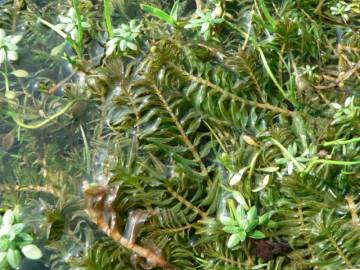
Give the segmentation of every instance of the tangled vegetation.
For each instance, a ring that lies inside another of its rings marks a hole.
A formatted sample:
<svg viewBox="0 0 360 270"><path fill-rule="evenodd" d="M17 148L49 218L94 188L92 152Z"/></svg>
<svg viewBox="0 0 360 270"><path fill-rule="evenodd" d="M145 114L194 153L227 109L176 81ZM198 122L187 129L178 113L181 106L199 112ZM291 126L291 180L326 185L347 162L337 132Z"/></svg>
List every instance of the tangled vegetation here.
<svg viewBox="0 0 360 270"><path fill-rule="evenodd" d="M318 0L57 0L0 0L0 139L0 269L122 269L355 269L360 267L360 7L359 1Z"/></svg>

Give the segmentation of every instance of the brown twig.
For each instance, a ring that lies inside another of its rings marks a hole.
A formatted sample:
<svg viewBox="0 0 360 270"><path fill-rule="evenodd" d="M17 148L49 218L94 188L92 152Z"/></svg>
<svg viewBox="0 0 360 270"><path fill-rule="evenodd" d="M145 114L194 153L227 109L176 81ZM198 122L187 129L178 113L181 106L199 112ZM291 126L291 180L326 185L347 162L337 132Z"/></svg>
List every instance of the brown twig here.
<svg viewBox="0 0 360 270"><path fill-rule="evenodd" d="M356 211L356 205L352 196L346 196L345 198L348 204L349 210L351 214L352 220L352 222L354 226L359 226L359 218Z"/></svg>
<svg viewBox="0 0 360 270"><path fill-rule="evenodd" d="M328 85L323 86L321 85L314 86L315 88L319 90L323 90L333 88L340 85L341 84L346 80L352 76L359 68L360 70L360 59L352 68L345 72L339 74L337 79L335 79L335 82Z"/></svg>
<svg viewBox="0 0 360 270"><path fill-rule="evenodd" d="M71 73L65 78L52 87L48 90L48 94L53 94L57 92L62 86L76 74L77 70L76 69L71 72L73 73Z"/></svg>
<svg viewBox="0 0 360 270"><path fill-rule="evenodd" d="M202 8L202 0L195 0L196 4L197 10L201 10Z"/></svg>
<svg viewBox="0 0 360 270"><path fill-rule="evenodd" d="M116 214L112 207L106 206L105 205L108 196L107 192L111 189L107 187L98 187L92 188L86 187L85 192L87 199L87 201L96 199L96 206L92 205L88 205L87 212L92 220L96 223L98 227L110 237L119 243L126 248L146 259L148 263L155 267L160 267L167 270L178 270L178 268L170 263L164 258L160 256L151 250L143 247L132 242L123 236L119 231L119 227L109 225L105 217L105 211L107 217L112 216L116 218Z"/></svg>

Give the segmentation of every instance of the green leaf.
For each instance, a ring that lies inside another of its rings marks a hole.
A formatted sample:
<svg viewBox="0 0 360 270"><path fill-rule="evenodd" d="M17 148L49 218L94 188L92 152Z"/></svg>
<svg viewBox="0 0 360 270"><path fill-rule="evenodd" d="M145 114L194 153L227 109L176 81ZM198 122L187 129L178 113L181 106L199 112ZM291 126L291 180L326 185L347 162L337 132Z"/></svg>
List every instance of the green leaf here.
<svg viewBox="0 0 360 270"><path fill-rule="evenodd" d="M4 226L8 226L12 225L15 219L15 216L13 211L11 210L7 210L4 215L3 218L2 223Z"/></svg>
<svg viewBox="0 0 360 270"><path fill-rule="evenodd" d="M241 193L237 191L232 191L232 193L234 197L235 200L246 210L250 209L249 208L248 204L246 203L245 199Z"/></svg>
<svg viewBox="0 0 360 270"><path fill-rule="evenodd" d="M230 179L229 185L231 186L235 185L241 181L245 173L249 167L248 166L243 168L238 172L233 174L231 178Z"/></svg>
<svg viewBox="0 0 360 270"><path fill-rule="evenodd" d="M64 50L67 43L65 42L61 43L60 45L56 46L53 48L52 49L50 53L50 55L55 56L59 56Z"/></svg>
<svg viewBox="0 0 360 270"><path fill-rule="evenodd" d="M248 212L247 215L247 220L252 221L256 219L257 219L258 215L257 214L257 210L255 206L252 206Z"/></svg>
<svg viewBox="0 0 360 270"><path fill-rule="evenodd" d="M265 4L264 0L259 0L260 7L266 18L271 25L273 30L276 28L276 22L272 17L270 14L270 13Z"/></svg>
<svg viewBox="0 0 360 270"><path fill-rule="evenodd" d="M127 47L134 51L136 51L138 48L136 44L132 42L127 42Z"/></svg>
<svg viewBox="0 0 360 270"><path fill-rule="evenodd" d="M19 78L24 78L29 77L29 73L25 70L19 69L20 70L15 70L11 72L11 74Z"/></svg>
<svg viewBox="0 0 360 270"><path fill-rule="evenodd" d="M21 255L19 251L15 249L11 248L7 251L7 253L6 257L7 261L12 268L16 268L20 265L21 259Z"/></svg>
<svg viewBox="0 0 360 270"><path fill-rule="evenodd" d="M6 269L7 264L6 255L7 257L7 252L0 252L0 269Z"/></svg>
<svg viewBox="0 0 360 270"><path fill-rule="evenodd" d="M226 233L234 234L239 232L239 227L237 226L224 226L223 229L223 231L228 232Z"/></svg>
<svg viewBox="0 0 360 270"><path fill-rule="evenodd" d="M265 214L259 217L259 225L263 225L268 223L270 218L270 214L269 213L265 213Z"/></svg>
<svg viewBox="0 0 360 270"><path fill-rule="evenodd" d="M19 224L14 224L12 227L12 232L17 235L18 234L25 228L25 224L21 223L17 223Z"/></svg>
<svg viewBox="0 0 360 270"><path fill-rule="evenodd" d="M162 20L173 26L176 26L176 22L175 19L168 14L162 10L153 6L147 4L143 4L142 7L144 11L149 13L156 17L157 17Z"/></svg>
<svg viewBox="0 0 360 270"><path fill-rule="evenodd" d="M7 251L9 247L11 242L10 241L7 237L1 237L0 240L0 251Z"/></svg>
<svg viewBox="0 0 360 270"><path fill-rule="evenodd" d="M247 223L245 227L245 231L248 232L252 231L258 224L259 223L258 219L254 219L254 220L247 221Z"/></svg>
<svg viewBox="0 0 360 270"><path fill-rule="evenodd" d="M242 242L245 241L247 234L245 231L240 231L238 234L240 238L241 243Z"/></svg>
<svg viewBox="0 0 360 270"><path fill-rule="evenodd" d="M42 257L42 253L40 249L36 246L32 244L25 246L21 248L21 250L25 257L32 260L37 260L41 258Z"/></svg>
<svg viewBox="0 0 360 270"><path fill-rule="evenodd" d="M236 219L236 209L234 200L230 199L228 200L228 204L230 211L231 217L234 219Z"/></svg>
<svg viewBox="0 0 360 270"><path fill-rule="evenodd" d="M227 246L228 248L232 248L239 244L241 239L239 234L232 234L229 238L227 242Z"/></svg>
<svg viewBox="0 0 360 270"><path fill-rule="evenodd" d="M127 42L125 40L121 40L119 45L120 49L122 52L126 51L127 46Z"/></svg>
<svg viewBox="0 0 360 270"><path fill-rule="evenodd" d="M258 50L260 54L261 59L263 63L263 65L269 76L277 87L285 99L287 99L287 95L286 93L281 86L275 77L275 76L271 70L270 66L269 66L265 56L263 52L259 46Z"/></svg>
<svg viewBox="0 0 360 270"><path fill-rule="evenodd" d="M254 239L261 239L266 238L266 235L262 232L257 230L251 233L250 234L249 236Z"/></svg>
<svg viewBox="0 0 360 270"><path fill-rule="evenodd" d="M177 20L177 16L179 7L179 0L177 0L174 4L171 10L170 15L173 19Z"/></svg>
<svg viewBox="0 0 360 270"><path fill-rule="evenodd" d="M246 214L244 208L240 205L238 205L236 211L236 219L239 223L240 222L244 219Z"/></svg>
<svg viewBox="0 0 360 270"><path fill-rule="evenodd" d="M222 224L228 226L233 226L237 225L237 224L236 220L233 219L229 217L225 216L221 216L219 219Z"/></svg>

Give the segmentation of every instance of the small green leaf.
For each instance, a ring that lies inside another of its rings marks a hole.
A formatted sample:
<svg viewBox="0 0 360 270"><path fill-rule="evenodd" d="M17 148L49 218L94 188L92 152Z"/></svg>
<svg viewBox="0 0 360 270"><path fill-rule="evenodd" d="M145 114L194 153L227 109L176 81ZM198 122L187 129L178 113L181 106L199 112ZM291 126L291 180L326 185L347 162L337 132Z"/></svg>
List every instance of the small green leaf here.
<svg viewBox="0 0 360 270"><path fill-rule="evenodd" d="M41 258L42 257L42 253L40 249L36 246L32 244L25 246L21 248L21 250L25 257L32 260L37 260Z"/></svg>
<svg viewBox="0 0 360 270"><path fill-rule="evenodd" d="M221 216L219 219L222 224L228 226L233 226L237 225L237 224L236 220L233 219L229 217L225 216Z"/></svg>
<svg viewBox="0 0 360 270"><path fill-rule="evenodd" d="M8 239L5 237L1 237L0 240L0 251L7 251L10 245L10 243L9 239Z"/></svg>
<svg viewBox="0 0 360 270"><path fill-rule="evenodd" d="M19 224L14 224L12 227L12 231L14 234L18 234L25 228L25 224L21 223L17 223Z"/></svg>
<svg viewBox="0 0 360 270"><path fill-rule="evenodd" d="M228 204L230 211L231 216L234 220L236 217L236 209L234 200L230 199L228 200Z"/></svg>
<svg viewBox="0 0 360 270"><path fill-rule="evenodd" d="M174 4L171 10L170 15L170 16L176 20L177 18L178 11L179 7L179 0L177 0Z"/></svg>
<svg viewBox="0 0 360 270"><path fill-rule="evenodd" d="M245 167L243 168L238 172L233 174L230 179L229 185L231 186L235 185L241 181L245 173L249 167Z"/></svg>
<svg viewBox="0 0 360 270"><path fill-rule="evenodd" d="M11 248L7 251L7 255L6 257L7 261L12 268L16 268L20 265L21 259L21 255L19 251L15 249Z"/></svg>
<svg viewBox="0 0 360 270"><path fill-rule="evenodd" d="M17 70L15 70L11 72L11 74L19 78L24 78L29 77L29 73L25 70L19 69Z"/></svg>
<svg viewBox="0 0 360 270"><path fill-rule="evenodd" d="M175 19L168 14L162 10L153 6L147 4L143 4L142 7L144 11L149 13L155 16L173 26L176 26L176 22Z"/></svg>
<svg viewBox="0 0 360 270"><path fill-rule="evenodd" d="M258 222L259 224L258 219L253 219L255 220L249 220L246 225L245 227L245 231L249 232L253 230L258 224Z"/></svg>
<svg viewBox="0 0 360 270"><path fill-rule="evenodd" d="M50 55L55 56L59 56L64 50L67 43L65 42L67 41L64 42L57 46L53 48L52 49L50 53Z"/></svg>
<svg viewBox="0 0 360 270"><path fill-rule="evenodd" d="M13 211L11 210L7 210L4 215L3 218L2 223L4 226L8 226L12 225L15 219L15 216Z"/></svg>
<svg viewBox="0 0 360 270"><path fill-rule="evenodd" d="M248 204L246 203L245 199L241 193L237 191L232 191L232 193L234 197L235 200L246 210L250 209L249 208Z"/></svg>
<svg viewBox="0 0 360 270"><path fill-rule="evenodd" d="M244 208L240 205L238 205L236 211L236 219L239 223L240 222L244 219L246 214Z"/></svg>
<svg viewBox="0 0 360 270"><path fill-rule="evenodd" d="M241 243L242 242L245 241L247 234L245 231L240 231L238 234L240 238Z"/></svg>
<svg viewBox="0 0 360 270"><path fill-rule="evenodd" d="M125 40L121 40L119 46L121 51L124 51L122 52L126 51L127 46L127 42Z"/></svg>
<svg viewBox="0 0 360 270"><path fill-rule="evenodd" d="M257 214L257 210L255 206L252 206L248 212L247 214L247 218L249 221L253 221L253 220L257 219L258 215Z"/></svg>
<svg viewBox="0 0 360 270"><path fill-rule="evenodd" d="M262 232L257 230L253 232L252 232L249 236L254 239L261 239L266 238L266 235Z"/></svg>
<svg viewBox="0 0 360 270"><path fill-rule="evenodd" d="M255 170L257 171L269 173L275 172L279 170L279 167L266 167L264 168L259 168Z"/></svg>
<svg viewBox="0 0 360 270"><path fill-rule="evenodd" d="M127 42L127 47L134 51L136 51L138 48L136 44L132 42Z"/></svg>
<svg viewBox="0 0 360 270"><path fill-rule="evenodd" d="M232 248L239 244L241 240L241 236L238 234L232 234L229 238L227 242L227 246L228 248Z"/></svg>
<svg viewBox="0 0 360 270"><path fill-rule="evenodd" d="M259 217L259 225L263 225L268 223L270 218L270 214L269 213L265 213L265 214Z"/></svg>
<svg viewBox="0 0 360 270"><path fill-rule="evenodd" d="M6 260L7 252L0 252L0 266L3 262L4 261Z"/></svg>
<svg viewBox="0 0 360 270"><path fill-rule="evenodd" d="M226 233L234 234L239 232L239 227L237 226L231 226L227 225L229 226L224 226L223 229L223 231L228 232Z"/></svg>

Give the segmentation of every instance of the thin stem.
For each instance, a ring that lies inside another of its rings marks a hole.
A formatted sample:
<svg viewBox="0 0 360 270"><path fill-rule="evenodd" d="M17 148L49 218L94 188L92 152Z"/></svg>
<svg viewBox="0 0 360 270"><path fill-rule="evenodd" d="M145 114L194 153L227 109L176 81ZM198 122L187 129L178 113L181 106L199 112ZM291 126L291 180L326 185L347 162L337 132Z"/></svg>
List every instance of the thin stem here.
<svg viewBox="0 0 360 270"><path fill-rule="evenodd" d="M36 129L40 128L44 126L58 117L62 115L68 111L75 103L79 101L80 100L73 100L67 104L63 109L56 113L52 115L48 118L41 122L33 124L27 124L18 119L13 113L9 113L9 114L13 119L16 123L18 125L21 127L28 129Z"/></svg>
<svg viewBox="0 0 360 270"><path fill-rule="evenodd" d="M353 138L348 140L340 139L333 141L331 141L323 143L323 146L338 145L344 145L356 142L360 142L360 137L355 137L357 138Z"/></svg>
<svg viewBox="0 0 360 270"><path fill-rule="evenodd" d="M300 172L304 171L304 166L298 162L294 156L279 142L276 140L272 138L269 139L283 152L283 153L285 157L291 160Z"/></svg>
<svg viewBox="0 0 360 270"><path fill-rule="evenodd" d="M5 81L5 89L6 93L5 95L10 92L9 82L8 77L8 72L7 59L8 61L7 56L7 51L5 48L5 55L4 70L5 72L3 74Z"/></svg>
<svg viewBox="0 0 360 270"><path fill-rule="evenodd" d="M71 46L75 51L78 56L78 57L82 57L82 52L80 48L76 42L67 34L58 28L54 25L39 17L36 18L40 21L40 22L48 27L54 31L63 38L67 41L68 41Z"/></svg>
<svg viewBox="0 0 360 270"><path fill-rule="evenodd" d="M260 54L261 59L268 74L281 93L285 99L288 99L287 95L279 83L276 79L269 66L265 56L261 48L259 47L258 46L258 50Z"/></svg>
<svg viewBox="0 0 360 270"><path fill-rule="evenodd" d="M165 98L158 87L154 85L153 87L154 87L155 92L157 95L174 122L181 135L181 137L183 141L189 148L193 156L199 165L199 166L201 170L201 174L206 177L208 177L209 173L205 165L202 161L201 157L196 148L193 144L190 139L187 135L185 131L177 117L167 102Z"/></svg>
<svg viewBox="0 0 360 270"><path fill-rule="evenodd" d="M198 214L203 218L205 219L209 217L208 216L207 213L204 212L200 209L194 205L185 198L179 194L174 190L170 187L167 187L167 191L180 202L193 211Z"/></svg>
<svg viewBox="0 0 360 270"><path fill-rule="evenodd" d="M113 33L113 28L111 18L110 0L104 0L104 14L106 25L107 30L109 37L109 39L113 38L114 34Z"/></svg>
<svg viewBox="0 0 360 270"><path fill-rule="evenodd" d="M359 165L360 164L360 160L352 161L342 161L326 159L322 159L314 158L309 164L306 170L307 174L312 169L315 164L322 164L333 165L344 166L348 166Z"/></svg>

